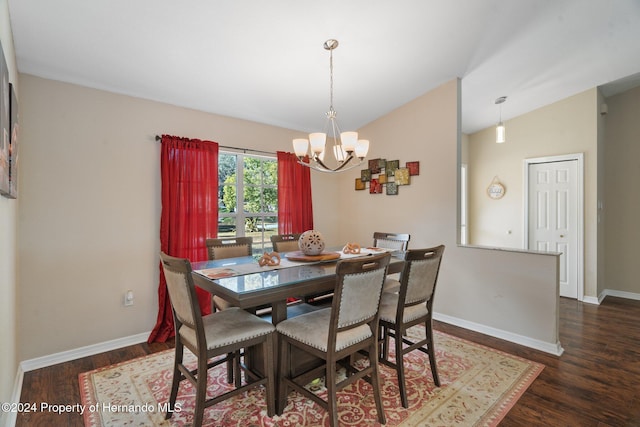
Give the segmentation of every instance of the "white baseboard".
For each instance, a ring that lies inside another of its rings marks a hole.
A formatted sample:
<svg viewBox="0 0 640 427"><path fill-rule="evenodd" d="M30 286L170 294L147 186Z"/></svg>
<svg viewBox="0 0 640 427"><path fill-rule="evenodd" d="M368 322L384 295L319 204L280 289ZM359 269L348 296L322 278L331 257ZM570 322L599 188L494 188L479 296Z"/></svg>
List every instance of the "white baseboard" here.
<svg viewBox="0 0 640 427"><path fill-rule="evenodd" d="M138 344L142 342L146 342L151 332L146 332L140 334L129 336L70 350L36 358L23 361L20 364L20 369L24 372L28 372L32 370L38 369L92 355L121 348L126 346Z"/></svg>
<svg viewBox="0 0 640 427"><path fill-rule="evenodd" d="M599 296L599 300L600 302L608 296L618 297L627 299L640 300L640 294L624 291L613 290L609 289L605 289Z"/></svg>
<svg viewBox="0 0 640 427"><path fill-rule="evenodd" d="M19 364L14 384L14 388L12 396L12 403L19 403L23 384L24 373L33 370L38 369L92 355L140 343L146 341L149 336L150 332L147 332L130 336L96 344L53 354L23 361ZM15 426L17 417L17 413L13 412L9 412L2 414L6 419L0 417L0 421L4 426L9 427Z"/></svg>
<svg viewBox="0 0 640 427"><path fill-rule="evenodd" d="M583 296L582 302L592 304L599 305L602 301L603 298L602 298L586 296L584 298Z"/></svg>
<svg viewBox="0 0 640 427"><path fill-rule="evenodd" d="M517 334L479 324L454 317L434 312L433 319L440 321L494 337L498 338L521 345L555 355L560 356L564 350L561 346L559 341L555 343L549 343L537 340Z"/></svg>
<svg viewBox="0 0 640 427"><path fill-rule="evenodd" d="M19 366L17 371L13 390L11 403L19 403L21 395L24 373L21 367ZM9 427L14 427L16 423L17 419L17 412L8 412L1 414L6 417L6 419L0 418L0 424Z"/></svg>

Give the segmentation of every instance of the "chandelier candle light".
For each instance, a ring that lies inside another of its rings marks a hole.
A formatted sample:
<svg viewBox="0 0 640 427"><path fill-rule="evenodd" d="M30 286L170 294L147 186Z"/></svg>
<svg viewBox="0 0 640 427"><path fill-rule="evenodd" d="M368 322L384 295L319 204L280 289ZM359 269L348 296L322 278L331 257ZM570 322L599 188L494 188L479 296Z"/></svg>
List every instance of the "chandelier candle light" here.
<svg viewBox="0 0 640 427"><path fill-rule="evenodd" d="M324 132L310 133L308 139L301 138L293 140L293 147L300 164L322 172L332 172L345 171L360 165L368 153L369 145L369 140L358 140L358 133L353 131L341 132L336 119L336 112L333 107L333 50L338 47L338 40L330 39L324 43L324 48L330 52L330 107L326 115L327 119L324 128ZM332 152L335 159L336 167L330 167L325 162L327 132L329 128L332 134L333 142ZM303 162L306 156L310 158L311 162ZM355 158L359 159L357 163L350 164Z"/></svg>

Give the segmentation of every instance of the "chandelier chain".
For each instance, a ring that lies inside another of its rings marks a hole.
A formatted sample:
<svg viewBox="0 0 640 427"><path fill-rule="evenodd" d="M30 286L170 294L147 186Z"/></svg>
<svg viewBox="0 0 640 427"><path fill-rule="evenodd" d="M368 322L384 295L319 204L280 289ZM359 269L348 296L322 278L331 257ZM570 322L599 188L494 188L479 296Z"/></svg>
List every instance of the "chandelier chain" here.
<svg viewBox="0 0 640 427"><path fill-rule="evenodd" d="M330 49L330 111L334 111L333 104L333 49Z"/></svg>

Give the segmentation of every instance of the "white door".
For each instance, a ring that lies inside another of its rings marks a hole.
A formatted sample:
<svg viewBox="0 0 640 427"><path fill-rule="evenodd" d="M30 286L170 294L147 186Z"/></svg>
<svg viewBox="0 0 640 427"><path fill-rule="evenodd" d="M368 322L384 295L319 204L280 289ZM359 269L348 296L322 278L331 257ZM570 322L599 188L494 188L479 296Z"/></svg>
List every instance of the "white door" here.
<svg viewBox="0 0 640 427"><path fill-rule="evenodd" d="M528 228L528 248L534 250L549 251L561 253L559 270L560 296L578 299L578 247L579 243L578 228L578 160L573 160L542 163L532 163L528 165L528 210L529 223Z"/></svg>

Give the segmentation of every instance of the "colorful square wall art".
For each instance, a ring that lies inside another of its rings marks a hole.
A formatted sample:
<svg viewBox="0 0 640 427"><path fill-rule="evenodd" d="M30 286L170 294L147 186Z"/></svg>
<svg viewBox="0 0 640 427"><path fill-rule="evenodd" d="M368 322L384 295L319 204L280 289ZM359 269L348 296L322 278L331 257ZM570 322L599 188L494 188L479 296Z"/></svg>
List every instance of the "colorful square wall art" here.
<svg viewBox="0 0 640 427"><path fill-rule="evenodd" d="M391 177L395 175L395 170L399 168L399 160L392 160L387 162L386 168L386 172L387 176Z"/></svg>
<svg viewBox="0 0 640 427"><path fill-rule="evenodd" d="M410 184L410 180L409 169L407 168L399 168L395 170L395 183L398 185L408 185Z"/></svg>
<svg viewBox="0 0 640 427"><path fill-rule="evenodd" d="M380 163L380 159L370 159L368 163L371 174L379 174L381 170Z"/></svg>
<svg viewBox="0 0 640 427"><path fill-rule="evenodd" d="M398 187L396 183L395 182L391 182L386 184L386 194L389 195L398 195Z"/></svg>
<svg viewBox="0 0 640 427"><path fill-rule="evenodd" d="M411 176L416 176L420 174L419 161L410 161L405 163L405 167L400 167L400 160L389 160L381 158L367 160L368 169L364 169L360 171L360 178L356 178L354 187L357 192L369 188L369 194L377 194L398 195L400 185L411 185Z"/></svg>
<svg viewBox="0 0 640 427"><path fill-rule="evenodd" d="M378 180L374 178L375 179L371 179L369 186L370 194L381 194L383 186L379 182Z"/></svg>
<svg viewBox="0 0 640 427"><path fill-rule="evenodd" d="M419 165L419 161L415 161L411 162L407 162L406 165L407 169L409 169L409 172L410 176L414 176L419 175L420 169Z"/></svg>

